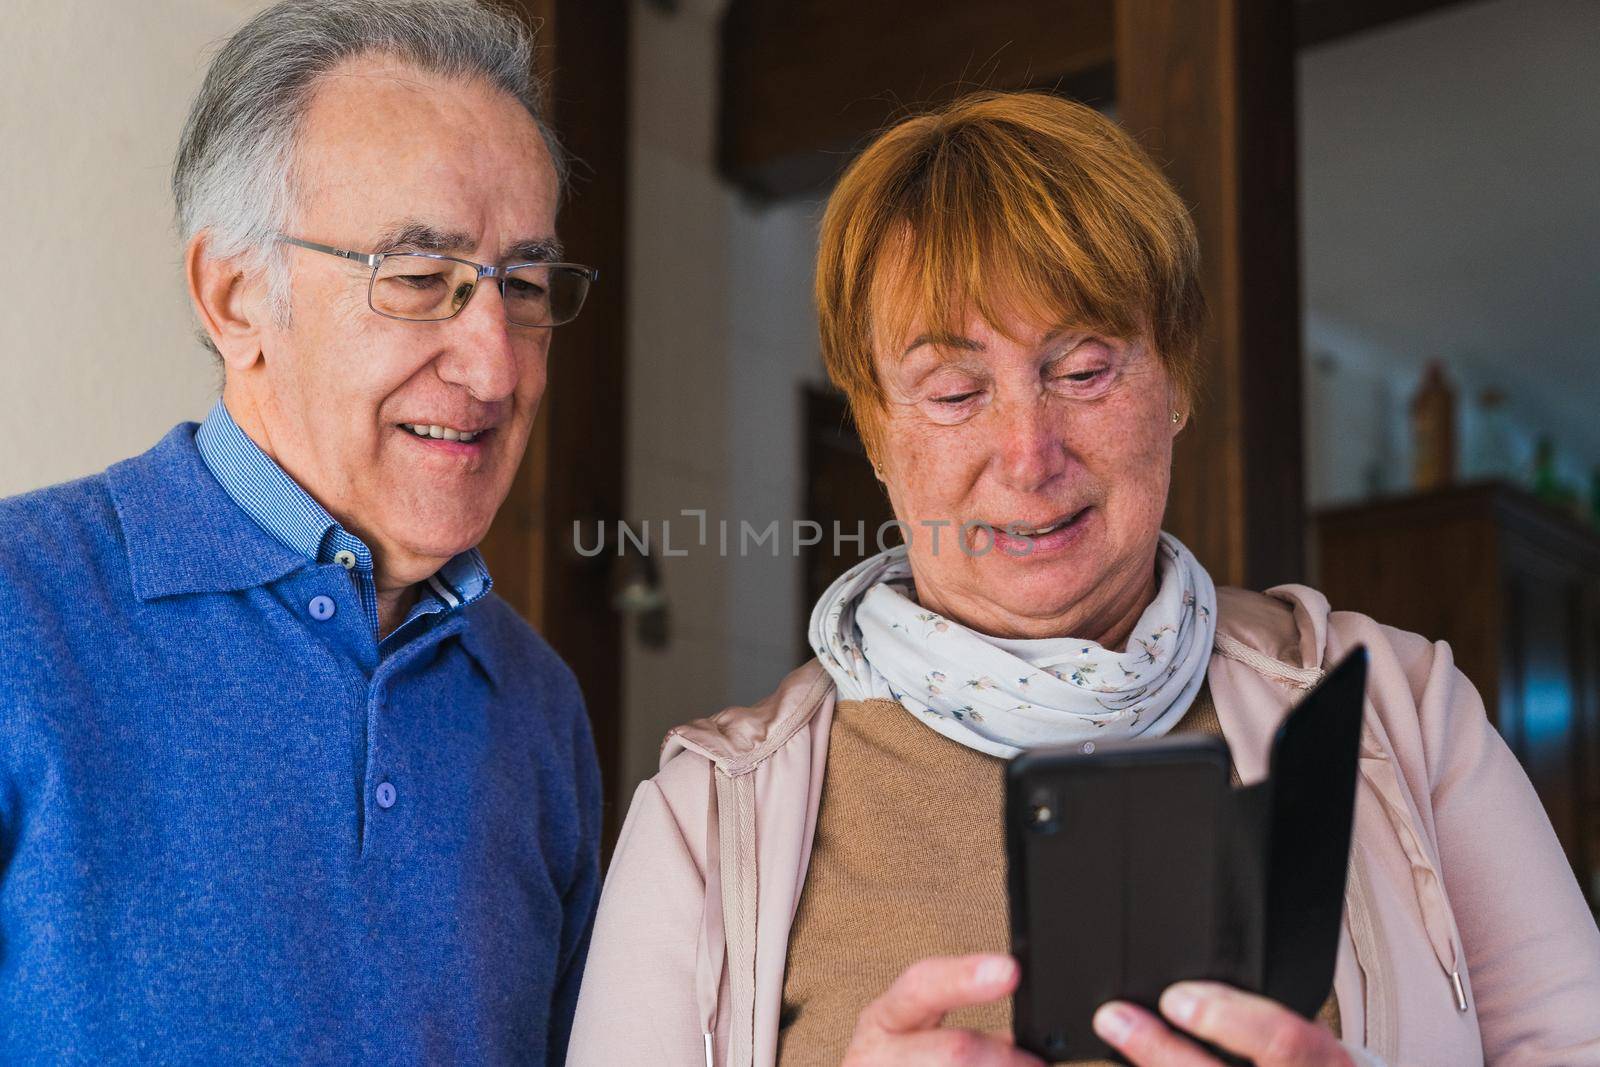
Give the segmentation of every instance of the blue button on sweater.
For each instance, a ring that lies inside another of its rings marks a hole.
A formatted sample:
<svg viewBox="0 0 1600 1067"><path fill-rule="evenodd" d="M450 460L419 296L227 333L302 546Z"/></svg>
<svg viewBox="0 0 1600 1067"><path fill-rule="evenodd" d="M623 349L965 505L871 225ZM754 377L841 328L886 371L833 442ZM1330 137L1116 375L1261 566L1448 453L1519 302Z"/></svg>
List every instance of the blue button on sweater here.
<svg viewBox="0 0 1600 1067"><path fill-rule="evenodd" d="M226 494L195 451L193 424L180 425L149 452L91 478L0 501L0 1063L561 1063L598 887L599 785L588 726L573 676L541 639L494 594L461 608L382 657L344 567L308 560L263 531ZM323 619L309 606L323 597L336 608Z"/></svg>

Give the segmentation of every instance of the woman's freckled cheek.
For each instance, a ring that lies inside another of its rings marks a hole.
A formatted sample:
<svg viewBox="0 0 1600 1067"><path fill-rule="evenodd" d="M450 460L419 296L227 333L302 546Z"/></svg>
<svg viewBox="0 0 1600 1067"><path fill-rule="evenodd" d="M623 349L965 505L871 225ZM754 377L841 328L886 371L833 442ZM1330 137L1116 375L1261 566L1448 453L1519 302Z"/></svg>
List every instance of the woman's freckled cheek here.
<svg viewBox="0 0 1600 1067"><path fill-rule="evenodd" d="M979 482L984 463L981 429L970 422L951 426L934 423L914 408L892 410L885 427L885 447L891 500L900 519L915 524L923 520L960 522L972 516L974 491Z"/></svg>

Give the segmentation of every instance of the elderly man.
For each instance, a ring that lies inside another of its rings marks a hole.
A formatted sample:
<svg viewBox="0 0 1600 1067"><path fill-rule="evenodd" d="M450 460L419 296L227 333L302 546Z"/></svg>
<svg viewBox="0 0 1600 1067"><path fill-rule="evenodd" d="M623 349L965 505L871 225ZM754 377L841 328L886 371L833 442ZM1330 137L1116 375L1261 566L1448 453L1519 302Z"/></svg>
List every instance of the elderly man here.
<svg viewBox="0 0 1600 1067"><path fill-rule="evenodd" d="M576 315L595 272L563 262L554 233L560 169L529 73L529 35L515 18L466 0L285 0L249 22L216 55L185 129L173 180L192 304L224 371L223 395L202 424L179 424L149 451L89 478L0 503L0 1062L561 1062L596 898L600 793L590 734L574 678L546 644L496 596L476 546L508 492L544 388L551 329Z"/></svg>

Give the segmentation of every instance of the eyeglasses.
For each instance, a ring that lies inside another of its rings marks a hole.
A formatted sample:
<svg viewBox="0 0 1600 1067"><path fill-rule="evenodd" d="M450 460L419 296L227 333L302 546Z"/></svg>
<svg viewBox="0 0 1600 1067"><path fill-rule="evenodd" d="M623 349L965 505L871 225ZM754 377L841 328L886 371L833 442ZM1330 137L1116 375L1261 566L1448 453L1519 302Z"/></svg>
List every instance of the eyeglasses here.
<svg viewBox="0 0 1600 1067"><path fill-rule="evenodd" d="M442 321L454 317L467 305L481 278L490 278L500 289L508 322L519 326L549 328L572 321L580 311L591 283L598 278L598 270L577 264L538 262L491 266L437 253L361 253L279 234L280 242L356 262L371 268L368 297L369 307L382 316L405 321Z"/></svg>

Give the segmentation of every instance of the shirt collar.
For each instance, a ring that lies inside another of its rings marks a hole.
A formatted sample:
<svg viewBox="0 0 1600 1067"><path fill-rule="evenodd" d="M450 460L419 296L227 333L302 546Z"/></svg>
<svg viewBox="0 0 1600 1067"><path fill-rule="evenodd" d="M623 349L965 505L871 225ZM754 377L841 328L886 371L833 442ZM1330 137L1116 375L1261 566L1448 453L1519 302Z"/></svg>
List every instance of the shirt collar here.
<svg viewBox="0 0 1600 1067"><path fill-rule="evenodd" d="M199 456L230 497L263 529L308 560L316 561L340 524L251 440L231 417L222 399L218 399L194 437ZM371 555L362 544L357 555L360 562L370 569Z"/></svg>
<svg viewBox="0 0 1600 1067"><path fill-rule="evenodd" d="M381 641L385 647L408 640L416 620L466 607L483 597L493 587L492 579L480 554L474 549L457 555L423 583L423 591L403 622Z"/></svg>
<svg viewBox="0 0 1600 1067"><path fill-rule="evenodd" d="M219 398L203 424L181 423L145 454L110 467L107 477L127 544L135 591L143 599L186 593L233 591L269 583L309 563L331 561L336 548L349 547L369 574L371 554L238 427ZM479 551L473 547L452 558L424 583L427 591L406 622L434 610L454 611L470 605L490 592L494 583ZM433 598L443 608L427 608Z"/></svg>

